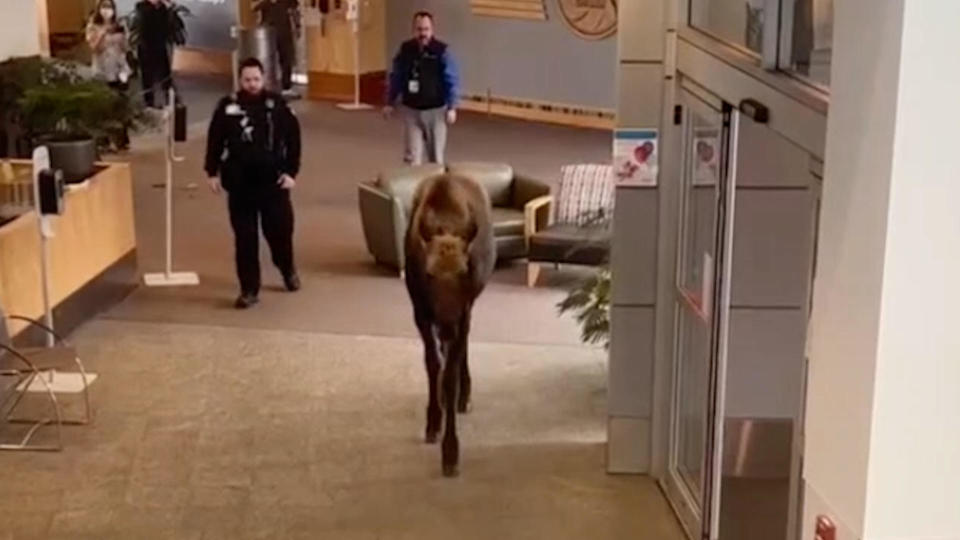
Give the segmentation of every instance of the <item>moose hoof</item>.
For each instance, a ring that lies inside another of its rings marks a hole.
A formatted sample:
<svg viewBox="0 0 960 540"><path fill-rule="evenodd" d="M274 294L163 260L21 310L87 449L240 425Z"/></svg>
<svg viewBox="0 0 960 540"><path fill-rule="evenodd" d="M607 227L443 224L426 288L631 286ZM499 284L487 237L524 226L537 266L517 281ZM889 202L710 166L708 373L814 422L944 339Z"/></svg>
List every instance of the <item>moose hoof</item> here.
<svg viewBox="0 0 960 540"><path fill-rule="evenodd" d="M459 476L459 470L457 464L444 464L442 468L443 470L443 476L447 478L453 478Z"/></svg>
<svg viewBox="0 0 960 540"><path fill-rule="evenodd" d="M473 406L471 400L466 400L458 403L457 409L459 414L466 414L472 412Z"/></svg>

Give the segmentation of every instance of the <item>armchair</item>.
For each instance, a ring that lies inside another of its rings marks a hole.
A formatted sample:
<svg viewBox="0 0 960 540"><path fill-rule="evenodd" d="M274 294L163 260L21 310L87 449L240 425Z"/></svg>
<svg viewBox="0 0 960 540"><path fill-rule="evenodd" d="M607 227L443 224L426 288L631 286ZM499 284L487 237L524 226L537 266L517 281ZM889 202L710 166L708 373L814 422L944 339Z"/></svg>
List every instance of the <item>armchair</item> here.
<svg viewBox="0 0 960 540"><path fill-rule="evenodd" d="M614 199L614 183L612 166L599 164L564 165L561 170L561 178L556 195L541 196L526 203L524 224L528 255L527 282L528 287L536 286L543 263L598 266L606 262L609 254L610 228Z"/></svg>
<svg viewBox="0 0 960 540"><path fill-rule="evenodd" d="M467 176L476 180L486 189L491 199L498 260L520 259L527 255L527 242L525 236L525 207L531 201L550 192L549 186L543 182L518 174L508 164L480 162L451 163L446 167L436 164L402 167L381 172L375 180L358 184L359 209L367 248L377 263L397 270L403 276L404 256L404 238L412 204L412 198L417 186L423 179L446 172Z"/></svg>

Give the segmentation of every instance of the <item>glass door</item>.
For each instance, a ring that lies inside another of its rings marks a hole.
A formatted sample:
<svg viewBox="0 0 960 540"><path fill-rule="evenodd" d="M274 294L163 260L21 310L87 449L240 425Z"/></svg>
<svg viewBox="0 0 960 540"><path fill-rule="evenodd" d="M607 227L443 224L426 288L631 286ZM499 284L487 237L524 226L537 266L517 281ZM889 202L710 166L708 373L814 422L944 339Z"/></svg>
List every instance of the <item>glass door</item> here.
<svg viewBox="0 0 960 540"><path fill-rule="evenodd" d="M674 334L675 344L669 460L665 486L669 498L691 538L715 540L718 536L723 402L729 311L730 267L736 148L738 116L732 107L701 92L681 90L681 103L683 115L683 165L677 269L675 284L676 317Z"/></svg>

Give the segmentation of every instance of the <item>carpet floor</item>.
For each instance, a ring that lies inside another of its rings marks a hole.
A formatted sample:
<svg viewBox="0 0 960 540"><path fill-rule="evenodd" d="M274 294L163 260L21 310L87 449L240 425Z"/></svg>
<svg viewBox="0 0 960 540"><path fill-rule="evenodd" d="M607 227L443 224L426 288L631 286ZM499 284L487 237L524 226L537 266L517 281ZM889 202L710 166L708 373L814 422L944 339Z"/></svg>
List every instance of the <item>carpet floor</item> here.
<svg viewBox="0 0 960 540"><path fill-rule="evenodd" d="M440 448L422 443L425 384L420 343L412 339L191 325L96 321L74 336L91 369L101 375L93 388L98 417L92 426L66 428L66 450L59 454L5 454L0 461L0 475L4 478L0 503L1 538L167 538L174 539L253 538L412 539L450 538L479 539L681 538L669 510L652 480L604 475L605 359L601 352L583 347L477 343L471 349L475 409L460 419L461 476L451 480L440 476Z"/></svg>
<svg viewBox="0 0 960 540"><path fill-rule="evenodd" d="M604 471L606 360L602 351L580 345L577 325L554 309L578 271L547 271L540 287L526 288L522 264L502 267L474 310L471 350L475 409L461 420L461 477L452 480L440 478L440 448L421 443L426 392L421 354L403 284L393 272L375 266L365 249L357 208L356 184L401 161L401 125L372 113L348 113L326 104L299 102L295 104L304 132L304 163L295 196L297 257L304 288L298 294L283 293L264 253L266 288L256 309L240 312L229 308L236 293L231 238L224 200L206 190L201 169L205 126L204 111L224 89L205 81L184 85L191 108L191 141L178 147L186 160L176 167L174 269L198 271L201 285L174 289L139 288L127 300L80 329L73 338L97 378L93 388L95 424L67 429L63 454L0 454L0 538L181 539L307 538L354 539L582 539L681 539L681 532L655 484L647 478L609 476ZM450 159L508 161L520 172L552 181L563 163L609 160L610 133L554 127L465 114L451 132ZM154 134L136 138L131 153L115 158L133 163L139 264L143 272L160 270L163 262L163 142Z"/></svg>

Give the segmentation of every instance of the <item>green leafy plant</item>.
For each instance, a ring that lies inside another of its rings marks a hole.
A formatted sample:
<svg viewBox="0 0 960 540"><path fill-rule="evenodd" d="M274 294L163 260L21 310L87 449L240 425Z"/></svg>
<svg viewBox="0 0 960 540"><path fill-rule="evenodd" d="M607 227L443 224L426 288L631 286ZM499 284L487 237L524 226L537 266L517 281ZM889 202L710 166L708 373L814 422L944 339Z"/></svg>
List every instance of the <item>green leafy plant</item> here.
<svg viewBox="0 0 960 540"><path fill-rule="evenodd" d="M186 28L185 17L192 16L192 12L185 6L174 1L165 1L168 7L168 13L171 31L168 37L168 47L182 46L186 44L188 34ZM123 18L125 24L129 31L129 41L131 50L136 50L140 40L142 24L137 15L137 11L135 11Z"/></svg>
<svg viewBox="0 0 960 540"><path fill-rule="evenodd" d="M47 85L68 85L83 80L74 64L54 59L48 59L38 56L16 57L0 62L0 124L5 142L4 154L10 157L24 157L30 153L30 126L22 106L22 101L29 90Z"/></svg>
<svg viewBox="0 0 960 540"><path fill-rule="evenodd" d="M595 273L579 282L557 306L560 313L573 312L576 319L581 328L581 341L588 344L602 344L605 349L609 349L610 341L610 308L611 274L609 268L605 265L598 268Z"/></svg>
<svg viewBox="0 0 960 540"><path fill-rule="evenodd" d="M578 281L569 289L565 298L557 304L559 314L572 313L581 328L581 342L588 344L600 344L607 350L610 345L610 334L611 274L608 258L587 277ZM609 253L609 233L613 218L607 212L599 211L586 216L584 226L594 228L602 233L601 241L608 246L605 252ZM585 249L587 246L574 246L571 251ZM591 245L599 239L591 238Z"/></svg>
<svg viewBox="0 0 960 540"><path fill-rule="evenodd" d="M7 144L6 155L11 156L26 157L35 143L58 142L91 138L96 140L101 150L109 150L115 147L115 136L125 125L134 130L153 125L156 121L149 116L141 103L112 89L105 83L84 72L78 64L61 60L36 57L16 58L0 63L0 115Z"/></svg>

